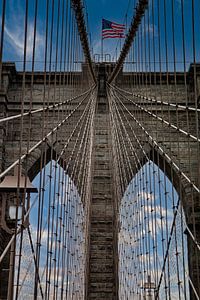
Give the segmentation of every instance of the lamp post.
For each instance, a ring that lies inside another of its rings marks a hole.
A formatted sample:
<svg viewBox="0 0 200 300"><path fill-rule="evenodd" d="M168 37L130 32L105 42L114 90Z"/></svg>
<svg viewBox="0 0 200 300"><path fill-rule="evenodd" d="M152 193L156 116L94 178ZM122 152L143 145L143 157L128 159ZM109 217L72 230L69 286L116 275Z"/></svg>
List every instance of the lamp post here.
<svg viewBox="0 0 200 300"><path fill-rule="evenodd" d="M30 203L30 193L36 193L37 189L33 186L28 177L26 177L21 174L21 170L19 170L19 166L16 166L14 170L14 176L5 176L4 180L0 184L0 229L1 237L5 237L4 241L0 241L1 244L3 244L2 249L6 247L8 243L8 239L10 239L16 232L17 227L21 225L21 231L28 225L28 217L25 221L24 218L25 212L29 209ZM0 264L0 275L4 280L3 286L0 286L0 299L5 299L12 300L13 298L14 275L15 253L15 238L11 244L9 250L3 259L6 261L7 268L3 270ZM7 275L3 274L3 272L7 271Z"/></svg>
<svg viewBox="0 0 200 300"><path fill-rule="evenodd" d="M155 292L154 294L156 287L156 286L154 282L151 282L151 277L152 276L148 275L148 279L146 283L145 281L143 288L144 290L144 299L147 300L151 300L155 299Z"/></svg>

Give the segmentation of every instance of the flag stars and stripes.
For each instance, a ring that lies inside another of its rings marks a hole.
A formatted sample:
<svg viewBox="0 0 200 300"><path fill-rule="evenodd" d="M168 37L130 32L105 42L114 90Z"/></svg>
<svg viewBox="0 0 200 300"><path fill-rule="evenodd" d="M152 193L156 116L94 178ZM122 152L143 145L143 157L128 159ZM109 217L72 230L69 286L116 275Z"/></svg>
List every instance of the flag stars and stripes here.
<svg viewBox="0 0 200 300"><path fill-rule="evenodd" d="M125 30L125 26L124 24L120 24L113 22L110 21L105 19L102 19L102 37L103 39L108 38L125 38L124 32Z"/></svg>

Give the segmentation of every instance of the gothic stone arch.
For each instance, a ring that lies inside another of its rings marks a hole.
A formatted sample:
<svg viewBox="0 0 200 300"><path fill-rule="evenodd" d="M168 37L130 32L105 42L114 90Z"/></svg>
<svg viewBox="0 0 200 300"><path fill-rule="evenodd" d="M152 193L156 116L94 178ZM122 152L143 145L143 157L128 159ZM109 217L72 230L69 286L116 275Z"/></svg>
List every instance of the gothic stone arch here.
<svg viewBox="0 0 200 300"><path fill-rule="evenodd" d="M149 134L164 151L181 169L195 184L199 184L199 172L197 164L197 143L190 141L191 149L190 158L193 167L191 171L189 170L188 157L188 153L185 149L185 145L188 141L188 137L181 134L175 130L170 130L164 124L157 128L156 121L150 117L146 116L142 121ZM17 72L13 63L5 64L3 68L3 78L4 86L0 96L0 116L3 117L20 113L20 107L22 80L22 74ZM0 151L0 171L5 170L18 156L20 133L20 119L16 119L8 127L6 123L1 123L0 128L0 138L1 142ZM183 193L181 197L185 207L188 224L191 228L191 218L195 218L196 224L196 231L200 234L199 199L196 195L191 193L191 186L179 172L174 169L174 182L177 192L181 183ZM160 86L160 74L155 74L156 81L151 83L151 89L153 85L155 89L154 95L150 96L156 96L156 91L161 88L163 92L163 99L176 99L180 104L183 100L184 90L184 74L178 72L176 91L174 88L174 75L170 74L169 78L170 95L166 93L167 88L164 84L166 78L166 74L162 74L162 86ZM142 129L138 127L130 116L126 116L143 145L143 149L151 156L157 157L160 166L168 172L169 179L171 175L170 162L152 143L144 133ZM53 149L53 156L56 157L63 145L64 137L70 134L70 124L67 123L59 138L55 136L46 140L45 147L48 147L47 156L47 162L50 158L51 149ZM32 180L36 174L41 161L43 144L41 142L41 146L30 153L28 161L28 174ZM34 73L34 97L33 108L36 109L42 107L43 83L43 73ZM93 159L93 165L98 161L98 165L94 166L93 185L93 189L98 188L98 182L103 179L107 178L107 189L111 188L113 184L113 177L103 171L100 177L95 175L95 167L100 167L98 154ZM99 94L98 103L97 118L103 119L108 117L107 100L104 94ZM32 119L35 130L31 132L30 139L30 147L34 145L38 140L38 133L37 129L41 126L42 118L41 114L36 114ZM117 80L116 85L124 89L129 89L129 84L133 79L133 75L121 72ZM101 214L101 203L104 199L100 197L101 191L97 190L95 195L93 192L93 201L92 214ZM27 74L26 82L25 105L25 109L29 110L30 90L31 74ZM194 106L194 101L192 93L193 87L193 83L190 74L193 72L192 65L188 75L188 101ZM195 268L196 265L190 254L189 266L194 284L198 287L197 270ZM10 237L6 233L1 231L0 234L0 252L1 254ZM107 134L99 132L102 128L95 127L99 135L95 142L103 145L103 135L110 135L109 128L104 128ZM141 162L146 162L143 154L135 141L135 150ZM191 132L195 132L194 113L189 113L190 126ZM102 159L102 165L106 165L107 150L101 147L100 152ZM114 194L113 190L109 192L109 210L113 209ZM80 93L78 87L84 85L81 74L77 74L77 93ZM160 112L160 116L169 114L168 108L160 107L155 108ZM128 141L125 136L125 139L131 164L134 166L133 156L128 145ZM22 153L26 152L27 142L27 135L25 132L23 138ZM172 123L176 124L176 111L170 108L170 114ZM49 111L49 117L56 125L57 112ZM0 288L1 294L1 298L5 300L5 281ZM195 199L195 217L191 212L191 205L192 199ZM50 96L48 100L52 105L53 77L50 88ZM78 121L81 111L84 107L84 104L74 116L74 119ZM132 113L137 113L137 108L130 104L129 108ZM185 124L185 118L182 118L180 111L179 118L183 128ZM189 242L188 246L190 253L194 252L194 246ZM51 128L47 122L45 126L46 133ZM66 158L70 156L71 148L66 151ZM28 130L28 115L24 123ZM108 210L108 218L113 216L113 212ZM115 270L115 282L117 282L117 266ZM66 98L69 96L70 87L66 92ZM95 222L94 215L91 215L91 222ZM73 105L66 108L69 111L73 109ZM135 86L134 93L140 92ZM142 100L145 105L149 105L146 100ZM9 259L7 257L6 265L8 266ZM197 74L197 82L199 82L199 74ZM146 86L144 86L145 94L147 91ZM111 137L109 137L108 145L111 141ZM130 181L134 175L130 174ZM88 282L88 289L92 288ZM177 146L177 141L179 141L179 149ZM0 270L0 276L2 276L2 269ZM117 283L115 288L117 294ZM76 104L81 99L77 99ZM97 228L101 225L96 224ZM200 235L197 239L200 241ZM101 75L105 78L105 74ZM109 230L113 229L109 226Z"/></svg>

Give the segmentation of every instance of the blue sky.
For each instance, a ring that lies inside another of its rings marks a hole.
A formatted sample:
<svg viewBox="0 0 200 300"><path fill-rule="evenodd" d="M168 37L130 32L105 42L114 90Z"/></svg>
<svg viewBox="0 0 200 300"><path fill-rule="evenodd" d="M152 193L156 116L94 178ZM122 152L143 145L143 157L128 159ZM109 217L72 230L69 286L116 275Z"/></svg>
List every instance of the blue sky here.
<svg viewBox="0 0 200 300"><path fill-rule="evenodd" d="M89 27L91 34L92 46L94 53L100 53L101 39L101 20L103 18L120 23L124 23L127 7L133 7L134 0L101 0L97 1L91 0L85 0L88 13ZM24 17L25 5L25 0L7 0L5 32L4 56L4 60L17 61L19 70L22 66L21 62L23 58ZM36 49L36 60L42 62L44 59L44 47L45 25L45 0L39 1L37 30ZM192 54L191 47L192 41L191 36L191 0L184 0L185 8L186 54L188 65L192 60ZM181 19L180 0L174 0L175 6L175 34L177 58L178 60L182 61L181 25L180 21ZM31 62L32 53L34 14L34 5L35 1L29 1L29 16L28 37L27 60ZM104 43L104 52L114 55L117 44L119 45L117 40L106 40ZM168 25L167 29L169 52L169 60L173 60L171 23L171 19L168 16ZM196 0L195 1L195 18L196 29L198 28L198 21L197 17L200 11L200 6ZM158 37L158 21L157 18L154 24L152 22L152 16L150 16L151 28L154 27L156 37ZM170 17L171 6L171 0L167 1L167 10ZM200 45L199 40L199 32L196 30L197 49L198 51ZM133 10L130 9L127 17L129 25L133 11ZM161 13L161 30L163 30L164 23L163 20L163 16ZM161 42L161 46L163 50L164 38L162 34ZM34 212L31 217L32 224L34 225ZM164 61L164 49L161 54ZM57 6L58 0L54 0ZM1 15L1 8L0 6L0 17ZM161 3L161 5L161 11L163 8ZM46 208L43 212L46 213Z"/></svg>
<svg viewBox="0 0 200 300"><path fill-rule="evenodd" d="M23 57L23 35L25 7L25 0L7 0L6 18L6 22L4 54L4 60L8 60L21 61ZM88 17L92 43L91 45L94 50L94 53L100 53L101 37L101 23L102 17L116 22L123 23L125 14L128 6L128 1L119 0L117 4L120 8L113 10L113 5L117 6L115 1L107 1L103 0L97 1L89 0L85 0L85 7L87 7ZM45 27L45 0L39 2L37 32L37 41L36 60L42 56L39 54L45 50L43 45L45 33L44 31ZM28 33L29 37L28 44L28 59L31 58L33 34L34 14L34 5L35 1L29 1L29 29ZM117 40L107 40L104 44L105 52L112 54L112 50L116 48ZM57 6L58 0L55 0L55 7ZM0 14L2 9L0 6ZM131 0L130 3L132 2L135 0Z"/></svg>
<svg viewBox="0 0 200 300"><path fill-rule="evenodd" d="M94 53L100 53L101 43L101 23L103 18L122 24L126 24L125 20L125 16L127 11L128 6L133 7L134 0L127 1L121 0L113 1L115 0L101 0L97 1L91 0L86 0L89 19L89 28L91 32L92 40L92 45ZM119 43L118 39L108 39L104 41L104 53L110 53L112 56L115 55L115 49L118 44L119 47ZM131 14L131 11L129 11L128 20ZM124 38L121 42L123 43Z"/></svg>
<svg viewBox="0 0 200 300"><path fill-rule="evenodd" d="M126 13L128 10L127 19L129 25L134 11L133 9L135 0L101 0L97 1L91 0L85 0L85 7L87 8L91 41L92 41L91 46L94 54L101 52L101 22L102 18L121 23L126 23L125 18ZM4 60L18 61L18 67L21 67L20 61L22 61L23 57L24 22L25 4L25 0L7 0L6 17L5 32L4 49L3 56ZM36 61L44 61L45 20L45 12L46 0L38 1L39 5L38 10L37 34L36 47ZM192 47L192 36L191 32L192 24L191 22L192 0L184 0L184 6L186 49L186 59L189 65L193 58ZM177 60L182 62L182 44L181 21L181 0L174 0L175 20L175 39ZM33 31L34 17L34 5L35 1L29 1L29 11L28 42L27 61L30 61L32 56ZM166 1L167 9L167 18L168 22L167 27L167 33L169 56L169 61L173 60L171 9L171 0ZM108 39L104 41L104 53L109 53L111 56L116 58L116 47L118 44L118 56L119 54L120 42L116 39ZM194 0L195 6L196 49L199 49L200 45L198 16L200 11L200 1ZM154 25L152 21L152 16L150 12L150 26L151 32L154 27L156 43L158 43L158 23L157 16ZM163 9L163 1L160 1L160 16L161 32L164 32ZM162 60L165 60L164 43L164 34L161 35L161 50ZM55 0L55 6L56 8L59 0ZM157 8L157 0L155 0L155 11ZM197 51L197 60L199 60L199 51ZM2 8L0 7L0 17ZM120 43L123 44L123 38ZM178 62L177 66L181 67ZM158 59L158 51L156 55ZM54 27L56 28L56 23ZM42 67L38 64L40 68Z"/></svg>
<svg viewBox="0 0 200 300"><path fill-rule="evenodd" d="M85 233L83 229L85 223L83 205L77 190L73 183L68 176L64 175L63 170L60 166L55 167L57 162L52 161L52 168L50 163L48 163L43 171L36 176L33 181L33 185L40 191L40 176L43 183L43 175L45 179L44 203L42 217L43 221L41 227L40 270L40 276L43 288L43 292L45 292L48 236L48 221L50 225L49 244L49 248L52 252L51 260L48 260L48 265L51 261L52 270L49 276L52 284L50 291L50 299L53 299L53 293L54 269L59 270L58 283L59 287L58 292L58 299L62 299L60 295L62 266L62 259L58 260L58 249L59 247L58 236L61 241L61 258L65 251L63 247L64 243L68 245L68 251L75 256L73 256L73 260L70 255L66 256L66 266L64 281L64 288L66 288L67 272L66 270L70 270L72 275L68 275L68 284L70 288L74 287L78 294L81 300L84 292L84 285L82 284L85 259L84 247L85 243ZM24 232L21 268L20 279L20 283L23 283L20 289L19 299L33 299L34 278L32 274L34 274L34 263L29 241L26 230ZM37 194L31 194L30 230L35 249L36 248L38 215L39 207L39 193ZM60 217L65 225L65 231L64 232L60 222ZM56 268L53 261L56 256L57 259ZM53 179L50 182L50 173ZM48 217L48 211L50 205L50 211ZM39 291L38 299L41 299ZM62 233L67 232L65 237ZM42 191L40 200L42 202ZM75 277L75 270L78 271ZM57 179L54 183L55 175ZM66 201L66 205L64 206L64 201ZM16 271L18 264L18 260L16 266ZM60 174L60 182L58 179ZM69 259L69 263L67 263L68 257ZM19 244L16 248L19 249ZM64 240L67 235L66 241ZM61 183L62 180L64 184ZM56 193L54 197L54 192ZM15 274L17 277L17 272Z"/></svg>
<svg viewBox="0 0 200 300"><path fill-rule="evenodd" d="M143 293L142 287L144 282L147 282L147 276L151 274L151 281L157 284L160 277L164 259L163 254L165 255L169 238L169 233L171 230L174 217L173 207L178 205L178 195L170 181L158 167L150 161L143 166L132 180L126 190L121 203L120 210L120 220L119 243L118 247L119 251L119 261L120 283L119 294L121 299L129 299L128 296L132 288L133 292ZM178 292L176 262L176 254L177 248L180 255L178 257L178 265L181 284L181 299L184 298L184 283L183 256L185 260L186 272L187 270L187 240L186 235L183 235L184 251L182 248L182 239L179 230L181 230L181 208L179 204L178 213L175 218L176 230L176 235L173 233L169 249L169 266L165 265L166 278L167 276L169 267L171 293L170 298L174 300L179 299ZM165 298L165 286L163 277L159 293L160 298ZM141 299L139 295L134 295L134 299ZM183 226L185 230L185 219L183 216ZM186 288L186 293L188 293L188 284ZM136 272L137 276L133 276ZM132 276L127 275L132 273Z"/></svg>

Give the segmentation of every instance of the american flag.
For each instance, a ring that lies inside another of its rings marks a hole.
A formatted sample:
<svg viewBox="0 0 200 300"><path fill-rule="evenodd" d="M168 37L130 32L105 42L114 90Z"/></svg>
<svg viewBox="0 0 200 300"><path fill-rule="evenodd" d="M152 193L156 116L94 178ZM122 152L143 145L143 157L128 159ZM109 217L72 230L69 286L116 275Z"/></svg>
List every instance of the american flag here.
<svg viewBox="0 0 200 300"><path fill-rule="evenodd" d="M105 19L102 19L102 37L103 39L110 38L123 38L125 37L124 33L125 29L125 25L116 23Z"/></svg>

